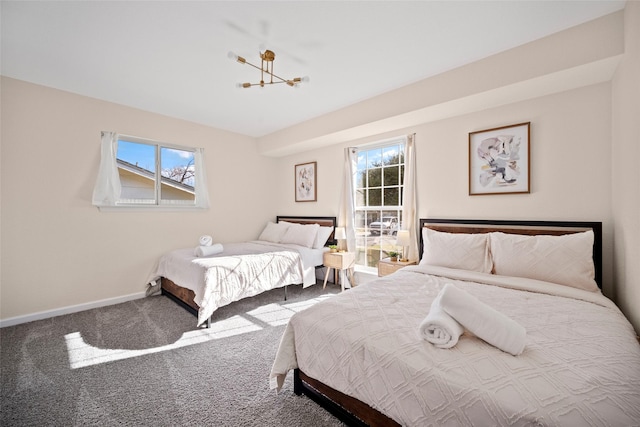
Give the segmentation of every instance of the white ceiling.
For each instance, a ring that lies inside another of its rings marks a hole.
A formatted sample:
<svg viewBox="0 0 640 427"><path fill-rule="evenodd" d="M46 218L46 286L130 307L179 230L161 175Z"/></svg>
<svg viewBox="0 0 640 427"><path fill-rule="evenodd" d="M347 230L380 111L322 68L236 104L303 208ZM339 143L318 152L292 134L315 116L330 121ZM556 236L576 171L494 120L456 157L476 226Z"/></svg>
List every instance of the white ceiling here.
<svg viewBox="0 0 640 427"><path fill-rule="evenodd" d="M2 1L1 68L3 75L255 137L259 137L553 33L622 9L625 1L319 1L232 1L85 1ZM310 82L296 89L283 85L245 89L235 87L238 82L258 82L260 71L228 59L227 52L232 51L259 65L259 51L265 47L275 52L274 72L286 78L309 76Z"/></svg>

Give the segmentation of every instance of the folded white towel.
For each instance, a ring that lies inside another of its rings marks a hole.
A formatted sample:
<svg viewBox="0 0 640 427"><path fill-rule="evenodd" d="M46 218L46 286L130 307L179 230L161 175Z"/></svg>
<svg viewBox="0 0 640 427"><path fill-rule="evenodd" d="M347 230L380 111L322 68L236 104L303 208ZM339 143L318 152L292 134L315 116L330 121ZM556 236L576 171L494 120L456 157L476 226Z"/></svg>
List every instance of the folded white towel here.
<svg viewBox="0 0 640 427"><path fill-rule="evenodd" d="M205 257L215 255L223 252L223 245L221 244L214 244L210 246L199 246L195 248L194 255L197 257Z"/></svg>
<svg viewBox="0 0 640 427"><path fill-rule="evenodd" d="M213 243L212 237L208 235L202 235L199 239L199 245L202 246L211 246Z"/></svg>
<svg viewBox="0 0 640 427"><path fill-rule="evenodd" d="M500 349L513 355L521 355L526 343L526 329L512 319L480 301L475 297L447 282L439 295L441 308L464 327L479 338Z"/></svg>
<svg viewBox="0 0 640 427"><path fill-rule="evenodd" d="M432 303L429 313L421 323L419 327L419 332L421 337L431 343L440 348L450 348L456 345L460 337L465 329L453 318L443 310L440 301L442 293L441 291Z"/></svg>

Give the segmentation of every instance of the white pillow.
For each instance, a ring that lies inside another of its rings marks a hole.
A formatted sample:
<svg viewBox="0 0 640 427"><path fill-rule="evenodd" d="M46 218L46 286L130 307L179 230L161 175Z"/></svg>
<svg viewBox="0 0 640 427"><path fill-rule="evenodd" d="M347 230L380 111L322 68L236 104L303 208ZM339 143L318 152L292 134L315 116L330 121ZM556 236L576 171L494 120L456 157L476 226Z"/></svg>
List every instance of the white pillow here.
<svg viewBox="0 0 640 427"><path fill-rule="evenodd" d="M280 243L287 230L289 227L289 225L285 223L278 223L268 222L266 226L257 240L272 242L273 243Z"/></svg>
<svg viewBox="0 0 640 427"><path fill-rule="evenodd" d="M492 267L492 263L489 251L489 237L487 233L477 234L453 233L440 232L427 228L422 228L424 249L422 258L420 264L427 265L434 265L446 267L486 273L491 273Z"/></svg>
<svg viewBox="0 0 640 427"><path fill-rule="evenodd" d="M317 232L316 238L312 247L315 249L318 249L323 247L327 241L334 229L334 227L319 226L319 228Z"/></svg>
<svg viewBox="0 0 640 427"><path fill-rule="evenodd" d="M319 224L289 224L287 230L282 238L281 243L295 244L311 248L314 245L319 227Z"/></svg>
<svg viewBox="0 0 640 427"><path fill-rule="evenodd" d="M494 273L501 275L523 277L550 282L590 291L597 291L598 287L594 279L595 269L592 256L593 252L594 235L592 230L583 232L558 236L543 235L529 236L508 234L497 232L491 233L491 253L494 265Z"/></svg>

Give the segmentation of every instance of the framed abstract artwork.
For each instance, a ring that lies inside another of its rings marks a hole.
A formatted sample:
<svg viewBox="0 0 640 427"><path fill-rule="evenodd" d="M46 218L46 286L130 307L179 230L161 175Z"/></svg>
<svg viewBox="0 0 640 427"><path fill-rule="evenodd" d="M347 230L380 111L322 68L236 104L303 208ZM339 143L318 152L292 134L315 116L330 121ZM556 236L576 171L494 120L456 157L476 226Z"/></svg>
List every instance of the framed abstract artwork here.
<svg viewBox="0 0 640 427"><path fill-rule="evenodd" d="M295 202L308 202L317 200L317 183L316 179L317 175L317 162L311 162L307 163L295 165Z"/></svg>
<svg viewBox="0 0 640 427"><path fill-rule="evenodd" d="M517 124L469 133L469 195L530 193L530 122Z"/></svg>

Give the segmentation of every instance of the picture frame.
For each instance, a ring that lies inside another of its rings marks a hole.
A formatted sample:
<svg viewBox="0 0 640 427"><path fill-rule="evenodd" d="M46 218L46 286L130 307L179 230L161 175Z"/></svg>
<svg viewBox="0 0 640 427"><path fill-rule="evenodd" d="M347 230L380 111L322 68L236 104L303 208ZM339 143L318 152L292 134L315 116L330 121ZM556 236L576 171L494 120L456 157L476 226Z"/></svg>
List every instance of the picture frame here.
<svg viewBox="0 0 640 427"><path fill-rule="evenodd" d="M295 165L294 171L295 173L295 202L310 202L317 201L317 162L309 162L307 163L299 164Z"/></svg>
<svg viewBox="0 0 640 427"><path fill-rule="evenodd" d="M521 123L473 132L469 132L469 195L484 195L530 193L530 122Z"/></svg>

